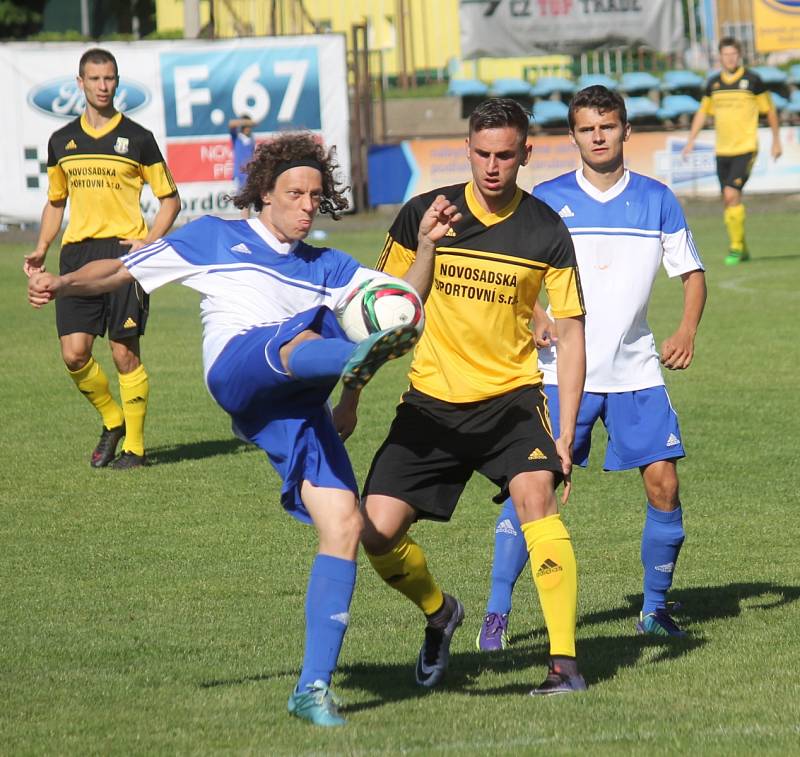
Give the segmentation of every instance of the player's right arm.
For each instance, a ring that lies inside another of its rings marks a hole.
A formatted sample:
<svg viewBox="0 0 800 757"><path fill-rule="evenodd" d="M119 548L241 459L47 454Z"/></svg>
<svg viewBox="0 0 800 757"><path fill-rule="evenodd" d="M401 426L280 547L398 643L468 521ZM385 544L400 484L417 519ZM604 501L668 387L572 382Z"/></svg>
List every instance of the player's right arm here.
<svg viewBox="0 0 800 757"><path fill-rule="evenodd" d="M686 144L681 152L682 158L686 159L693 150L695 140L700 131L705 125L707 117L711 111L711 104L710 95L703 96L700 106L693 116L690 127L690 132Z"/></svg>
<svg viewBox="0 0 800 757"><path fill-rule="evenodd" d="M45 272L35 274L29 279L28 292L29 303L36 308L40 308L57 297L74 296L93 296L113 291L122 285L133 281L133 277L120 259L116 258L92 261L74 272L59 276Z"/></svg>
<svg viewBox="0 0 800 757"><path fill-rule="evenodd" d="M23 272L29 277L36 273L44 271L44 263L49 247L60 231L65 209L66 200L47 200L42 212L39 236L34 251L24 256Z"/></svg>

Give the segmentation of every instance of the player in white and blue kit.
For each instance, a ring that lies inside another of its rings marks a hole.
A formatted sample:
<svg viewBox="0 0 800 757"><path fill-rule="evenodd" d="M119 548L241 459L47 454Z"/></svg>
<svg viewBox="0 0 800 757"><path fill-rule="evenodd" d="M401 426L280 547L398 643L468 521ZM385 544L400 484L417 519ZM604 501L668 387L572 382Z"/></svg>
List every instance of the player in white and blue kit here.
<svg viewBox="0 0 800 757"><path fill-rule="evenodd" d="M685 455L677 417L669 400L659 365L676 370L688 368L694 354L694 339L706 299L705 272L679 204L672 192L662 183L624 169L623 146L630 133L623 98L601 86L590 86L575 95L569 109L570 137L581 153L582 168L538 185L532 193L559 213L569 229L574 243L586 309L586 379L577 423L573 460L582 466L587 466L592 428L601 419L608 433L604 470L640 469L647 498L646 515L640 553L644 569L644 599L637 632L671 636L685 635L667 611L666 597L684 538L676 461ZM513 505L506 501L496 525L492 583L486 615L476 643L480 650L495 650L505 647L513 586L528 558ZM662 264L669 277L680 277L684 287L684 308L679 328L661 346L660 356L647 320L647 309L654 280ZM536 325L537 344L554 433L558 437L558 397L555 368L557 336L548 315L539 309Z"/></svg>
<svg viewBox="0 0 800 757"><path fill-rule="evenodd" d="M308 134L286 135L260 147L243 190L233 199L238 207L254 206L259 217L235 222L204 216L170 235L121 258L94 262L67 276L37 275L29 283L29 300L37 308L56 296L100 294L135 279L147 293L169 282L179 282L201 293L204 374L210 394L231 416L237 429L266 452L282 480L281 504L300 521L313 523L319 533L319 551L312 566L306 599L306 639L304 661L297 687L289 699L289 712L321 726L344 724L329 686L349 620L349 608L356 578L356 555L362 528L355 475L326 403L339 378L350 388L360 389L386 360L405 354L418 337L415 327L403 326L373 334L358 345L348 340L335 315L355 286L367 279L385 275L364 267L340 250L308 246L304 241L317 210L335 215L348 204L336 184L333 157ZM421 225L420 233L428 245L446 232L454 209L437 200ZM426 277L432 255L405 278L412 284Z"/></svg>

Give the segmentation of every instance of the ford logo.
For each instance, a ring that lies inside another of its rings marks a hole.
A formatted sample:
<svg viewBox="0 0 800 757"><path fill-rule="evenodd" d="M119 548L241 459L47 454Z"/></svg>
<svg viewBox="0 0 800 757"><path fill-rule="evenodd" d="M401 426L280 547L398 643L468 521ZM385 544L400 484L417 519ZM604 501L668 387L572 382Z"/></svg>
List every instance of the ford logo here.
<svg viewBox="0 0 800 757"><path fill-rule="evenodd" d="M28 94L28 102L34 109L51 116L67 119L72 119L81 115L85 106L84 96L74 77L65 77L39 85ZM114 107L122 113L129 114L140 109L150 101L149 91L143 86L125 77L121 79L114 99Z"/></svg>

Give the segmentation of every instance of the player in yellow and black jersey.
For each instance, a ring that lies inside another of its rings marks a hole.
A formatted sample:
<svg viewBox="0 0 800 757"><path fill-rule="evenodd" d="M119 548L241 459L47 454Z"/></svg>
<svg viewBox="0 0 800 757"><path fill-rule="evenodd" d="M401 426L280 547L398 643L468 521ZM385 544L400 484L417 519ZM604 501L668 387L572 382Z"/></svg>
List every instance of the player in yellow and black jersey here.
<svg viewBox="0 0 800 757"><path fill-rule="evenodd" d="M760 115L765 115L772 132L772 156L775 160L782 154L778 116L768 90L757 73L742 66L741 43L730 37L724 37L719 44L721 71L710 78L700 108L692 120L689 137L683 152L685 158L691 153L697 135L704 125L708 116L713 116L716 136L717 171L723 197L724 219L729 237L729 252L725 260L726 264L734 265L749 259L745 236L745 207L742 202L743 188L748 179L758 151L758 127Z"/></svg>
<svg viewBox="0 0 800 757"><path fill-rule="evenodd" d="M550 639L550 667L546 680L531 693L548 695L586 688L575 659L576 565L569 535L559 516L555 488L565 480L564 502L568 496L572 441L585 372L582 296L571 237L557 213L516 185L518 171L530 158L528 114L513 100L493 99L481 104L472 115L466 147L473 178L469 183L442 188L413 199L404 206L390 230L378 268L404 277L412 262L429 261L427 282L411 281L426 298L426 329L417 347L411 367L409 390L405 393L387 437L374 459L364 489L364 546L374 568L385 581L415 603L426 616L425 640L416 665L416 681L427 688L439 684L447 668L451 636L464 619L464 608L457 599L443 592L428 571L423 551L406 533L417 519L449 520L468 480L476 470L497 484L502 498L511 493L534 565L534 577ZM563 389L560 419L569 428L567 440L554 442L530 326L534 305L543 286L559 322L559 391ZM438 201L453 208L450 227L432 250L424 234ZM357 398L346 391L333 414L338 428L345 437L354 429ZM568 359L560 363L564 346Z"/></svg>
<svg viewBox="0 0 800 757"><path fill-rule="evenodd" d="M95 48L84 53L79 64L78 84L86 99L84 114L52 134L48 146L48 199L44 208L36 250L25 256L24 271L29 276L43 269L47 250L60 231L67 200L70 204L69 221L62 240L60 274L69 273L92 260L118 257L166 234L181 208L177 188L151 132L116 111L113 98L119 82L117 63L109 51ZM113 461L118 443L124 437L122 454L111 464L116 470L143 466L145 459L143 430L149 392L149 379L140 359L139 337L144 333L148 310L147 295L134 283L107 295L64 299L56 305L56 320L63 360L77 388L99 412L103 425L100 439L91 456L91 466L104 467ZM93 341L107 332L119 379L121 406L112 397L107 376L92 355ZM151 228L147 228L140 207L140 193L147 182L161 202Z"/></svg>

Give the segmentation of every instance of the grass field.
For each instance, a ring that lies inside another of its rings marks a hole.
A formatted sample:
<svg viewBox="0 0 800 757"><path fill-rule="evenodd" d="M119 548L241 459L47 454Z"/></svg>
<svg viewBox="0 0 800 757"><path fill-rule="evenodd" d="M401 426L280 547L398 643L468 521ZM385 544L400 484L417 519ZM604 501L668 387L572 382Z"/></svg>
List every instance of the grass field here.
<svg viewBox="0 0 800 757"><path fill-rule="evenodd" d="M717 209L689 206L695 237L708 267L709 299L691 370L667 377L689 452L680 469L688 539L676 575L674 597L683 601L687 641L636 638L632 630L640 599L639 541L644 505L638 473L602 474L602 438L598 435L589 470L576 473L573 497L565 511L580 567L578 650L590 689L585 695L537 701L525 695L545 674L546 640L532 582L526 573L516 593L509 651L492 656L479 655L473 646L486 599L495 509L491 484L475 477L449 525L422 523L413 530L442 586L464 600L468 618L454 639L451 667L442 690L426 693L413 684L413 666L422 636L422 619L415 607L380 583L363 556L336 688L346 701L347 727L329 732L287 717L286 702L301 660L304 592L315 536L283 513L278 503L278 481L262 453L231 438L228 421L203 388L196 294L177 286L156 292L143 353L152 384L147 439L151 467L128 473L89 469L88 458L100 428L93 409L77 395L60 362L51 308L36 313L25 302L21 243L0 245L0 384L3 412L0 477L0 754L255 754L709 754L798 753L800 749L800 518L798 514L798 329L800 269L797 204L751 206L749 226L755 260L736 269L725 268L721 218ZM387 428L408 367L406 360L388 366L365 391L357 433L348 444L360 479ZM381 249L383 220L344 219L328 240L371 263ZM681 284L660 277L654 293L650 320L659 341L678 323ZM99 342L95 355L113 373L107 347Z"/></svg>

